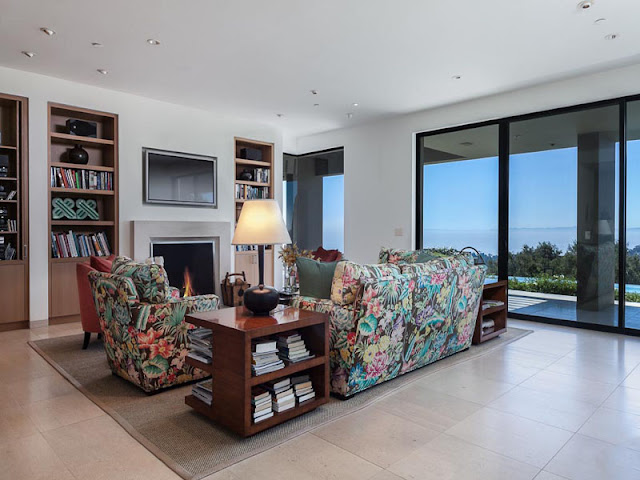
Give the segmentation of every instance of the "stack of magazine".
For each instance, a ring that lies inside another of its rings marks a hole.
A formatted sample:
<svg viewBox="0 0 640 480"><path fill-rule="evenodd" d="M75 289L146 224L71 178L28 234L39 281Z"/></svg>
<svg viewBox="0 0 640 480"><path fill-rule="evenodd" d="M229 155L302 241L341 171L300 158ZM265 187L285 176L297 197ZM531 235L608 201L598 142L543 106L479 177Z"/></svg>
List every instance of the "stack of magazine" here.
<svg viewBox="0 0 640 480"><path fill-rule="evenodd" d="M294 363L314 358L314 355L310 353L306 346L304 341L299 333L295 332L291 332L277 337L277 345L279 353L279 357L284 360Z"/></svg>
<svg viewBox="0 0 640 480"><path fill-rule="evenodd" d="M198 383L192 387L192 392L193 396L210 406L212 405L212 380L210 379Z"/></svg>
<svg viewBox="0 0 640 480"><path fill-rule="evenodd" d="M257 339L252 342L252 371L255 377L257 376L278 370L284 368L284 363L278 356L278 351L275 340L263 339Z"/></svg>
<svg viewBox="0 0 640 480"><path fill-rule="evenodd" d="M277 414L295 407L296 402L290 378L285 378L268 382L265 386L266 389L271 392L272 398L272 408Z"/></svg>
<svg viewBox="0 0 640 480"><path fill-rule="evenodd" d="M259 387L257 387L252 392L253 419L255 424L273 416L272 403L272 396L269 391Z"/></svg>
<svg viewBox="0 0 640 480"><path fill-rule="evenodd" d="M291 378L291 381L296 399L296 404L301 404L315 398L315 394L310 377L307 373L303 375L299 375Z"/></svg>
<svg viewBox="0 0 640 480"><path fill-rule="evenodd" d="M188 331L187 333L189 340L189 350L188 357L192 358L206 364L212 364L212 331L204 328L197 328Z"/></svg>

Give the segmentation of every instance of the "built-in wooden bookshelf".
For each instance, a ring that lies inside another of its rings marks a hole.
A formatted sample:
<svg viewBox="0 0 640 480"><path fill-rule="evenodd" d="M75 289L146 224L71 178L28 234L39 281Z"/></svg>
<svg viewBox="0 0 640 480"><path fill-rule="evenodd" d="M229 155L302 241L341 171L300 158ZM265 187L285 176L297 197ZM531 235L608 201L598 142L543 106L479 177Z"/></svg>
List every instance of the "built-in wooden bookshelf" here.
<svg viewBox="0 0 640 480"><path fill-rule="evenodd" d="M2 291L2 315L0 315L0 331L29 327L28 262L28 130L28 98L5 94L0 94L0 168L0 208L3 220L0 224L0 291ZM7 249L14 254L9 259L5 258ZM11 220L11 229L8 225Z"/></svg>
<svg viewBox="0 0 640 480"><path fill-rule="evenodd" d="M235 137L235 166L234 171L235 175L234 188L235 210L235 221L238 221L244 202L253 197L252 193L256 194L258 198L274 198L274 180L273 176L274 170L274 145L270 143ZM243 247L236 247L235 258L235 271L246 273L247 280L252 286L258 284L258 262L257 249L253 250L243 251ZM266 247L265 252L265 281L269 286L274 284L274 252L273 247ZM258 159L249 158L243 149L251 149L260 153ZM252 174L252 180L245 180L240 177L246 169Z"/></svg>
<svg viewBox="0 0 640 480"><path fill-rule="evenodd" d="M108 242L108 253L118 253L119 232L118 179L118 114L109 113L49 102L48 111L48 148L49 250L49 315L50 323L61 323L78 320L79 316L79 305L75 271L77 262L88 262L88 256L64 257L57 249L52 234L68 234L70 230L77 235L85 235L81 239L94 238L99 235ZM53 218L52 209L52 201L56 198L91 199L96 202L99 218L96 220L84 219ZM68 119L76 119L95 123L97 127L97 137L87 137L70 134L66 124ZM62 181L61 170L68 172L74 179L76 172L101 179L100 189L93 185L88 188L75 188L73 183ZM68 151L76 145L80 145L88 153L89 161L85 166L68 162ZM106 253L104 248L98 253ZM110 181L107 185L107 175Z"/></svg>

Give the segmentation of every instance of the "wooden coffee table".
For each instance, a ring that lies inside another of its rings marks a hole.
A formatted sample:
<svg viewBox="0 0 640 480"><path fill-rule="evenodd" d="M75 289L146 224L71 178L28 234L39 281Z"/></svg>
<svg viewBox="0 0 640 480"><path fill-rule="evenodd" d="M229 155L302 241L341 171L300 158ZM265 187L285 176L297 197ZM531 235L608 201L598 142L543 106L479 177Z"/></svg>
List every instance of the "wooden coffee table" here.
<svg viewBox="0 0 640 480"><path fill-rule="evenodd" d="M190 394L184 402L203 415L245 437L252 435L310 411L327 402L329 394L329 323L327 314L280 306L269 316L256 316L242 307L237 307L187 315L186 321L203 328L211 329L213 333L212 345L213 361L208 365L187 357L187 364L211 373L213 381L213 399L211 407ZM258 423L253 422L251 399L252 388L272 380L303 373L309 374L316 396L311 400ZM315 354L315 358L297 363L285 363L285 368L258 376L253 376L251 366L251 339L279 334L294 330L300 333L311 353Z"/></svg>

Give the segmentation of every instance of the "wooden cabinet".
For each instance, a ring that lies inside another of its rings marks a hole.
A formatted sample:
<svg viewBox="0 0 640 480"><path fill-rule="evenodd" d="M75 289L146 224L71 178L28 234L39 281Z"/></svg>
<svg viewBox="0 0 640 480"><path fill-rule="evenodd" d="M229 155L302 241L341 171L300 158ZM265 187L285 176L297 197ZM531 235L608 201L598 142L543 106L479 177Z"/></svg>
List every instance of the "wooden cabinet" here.
<svg viewBox="0 0 640 480"><path fill-rule="evenodd" d="M14 95L0 94L0 292L2 292L2 315L0 315L0 331L29 327L28 230L28 99Z"/></svg>
<svg viewBox="0 0 640 480"><path fill-rule="evenodd" d="M235 257L235 267L234 271L240 273L245 272L248 283L252 286L258 285L259 278L258 267L258 251L250 251L248 252L236 252ZM265 250L265 263L264 280L267 285L273 285L274 281L274 262L273 249Z"/></svg>
<svg viewBox="0 0 640 480"><path fill-rule="evenodd" d="M496 337L507 331L508 299L507 289L509 284L504 280L485 284L483 288L483 292L472 342L475 344L479 344Z"/></svg>

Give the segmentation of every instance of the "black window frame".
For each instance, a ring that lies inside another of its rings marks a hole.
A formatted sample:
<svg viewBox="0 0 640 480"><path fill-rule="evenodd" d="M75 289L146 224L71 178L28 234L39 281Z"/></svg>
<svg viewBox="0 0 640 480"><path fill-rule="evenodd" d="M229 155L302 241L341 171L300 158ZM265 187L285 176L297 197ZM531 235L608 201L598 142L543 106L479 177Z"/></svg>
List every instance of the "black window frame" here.
<svg viewBox="0 0 640 480"><path fill-rule="evenodd" d="M627 103L640 101L640 94L637 94L539 111L467 124L463 124L431 131L419 132L415 134L415 156L414 160L416 177L415 214L415 248L423 248L423 165L421 155L423 139L427 137L482 127L497 125L499 130L498 145L498 160L499 164L498 187L498 280L506 280L508 276L509 199L509 171L510 139L509 132L511 123L611 106L617 106L619 110L619 196L618 241L623 248L618 249L618 264L619 268L618 279L619 290L618 309L618 326L603 325L509 312L509 317L519 319L592 330L636 336L640 336L640 329L628 329L625 324L626 257L627 165Z"/></svg>

